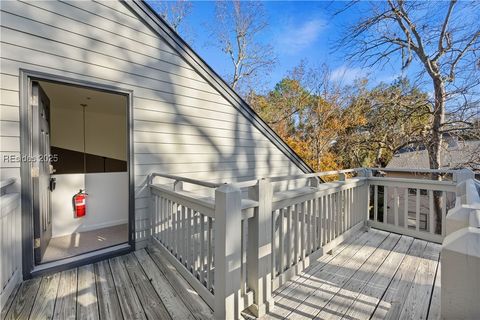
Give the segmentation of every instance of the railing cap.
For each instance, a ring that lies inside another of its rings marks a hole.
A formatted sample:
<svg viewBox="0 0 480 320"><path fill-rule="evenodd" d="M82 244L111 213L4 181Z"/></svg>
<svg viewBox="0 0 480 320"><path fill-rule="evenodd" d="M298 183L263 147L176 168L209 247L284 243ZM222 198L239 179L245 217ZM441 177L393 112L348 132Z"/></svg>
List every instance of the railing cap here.
<svg viewBox="0 0 480 320"><path fill-rule="evenodd" d="M169 179L176 181L180 181L188 183L206 187L211 188L217 188L225 184L226 183L215 183L203 181L195 179L188 178L180 176L173 175L160 173L150 173L148 177L148 185L152 184L154 178L157 177L161 177Z"/></svg>
<svg viewBox="0 0 480 320"><path fill-rule="evenodd" d="M232 193L236 192L241 193L241 190L236 185L232 184L221 184L216 190L216 192L228 193Z"/></svg>

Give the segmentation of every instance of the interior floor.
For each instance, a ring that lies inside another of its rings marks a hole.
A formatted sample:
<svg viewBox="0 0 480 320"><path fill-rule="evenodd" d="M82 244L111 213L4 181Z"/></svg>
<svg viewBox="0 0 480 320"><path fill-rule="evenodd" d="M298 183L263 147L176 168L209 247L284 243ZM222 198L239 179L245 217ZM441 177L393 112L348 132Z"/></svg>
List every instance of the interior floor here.
<svg viewBox="0 0 480 320"><path fill-rule="evenodd" d="M74 233L69 235L58 237L54 237L50 240L41 263L54 261L105 248L124 243L128 241L128 223L84 232Z"/></svg>

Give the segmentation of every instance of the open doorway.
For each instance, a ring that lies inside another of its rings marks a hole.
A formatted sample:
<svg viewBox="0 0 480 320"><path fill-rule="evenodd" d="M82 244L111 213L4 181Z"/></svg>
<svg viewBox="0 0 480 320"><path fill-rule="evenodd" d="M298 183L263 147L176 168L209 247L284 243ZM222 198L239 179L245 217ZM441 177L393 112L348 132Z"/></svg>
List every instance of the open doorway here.
<svg viewBox="0 0 480 320"><path fill-rule="evenodd" d="M83 255L129 242L129 201L128 96L112 92L42 80L31 81L32 105L31 142L33 155L38 158L38 169L32 170L34 244L34 265L41 265Z"/></svg>

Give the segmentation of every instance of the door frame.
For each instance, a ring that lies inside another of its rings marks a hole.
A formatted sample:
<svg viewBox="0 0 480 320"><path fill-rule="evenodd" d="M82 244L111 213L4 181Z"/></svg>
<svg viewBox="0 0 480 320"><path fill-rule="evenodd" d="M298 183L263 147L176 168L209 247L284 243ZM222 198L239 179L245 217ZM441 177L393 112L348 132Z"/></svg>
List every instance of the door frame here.
<svg viewBox="0 0 480 320"><path fill-rule="evenodd" d="M31 163L23 160L20 165L21 183L21 201L22 241L22 262L23 278L28 279L41 274L55 272L82 265L88 264L114 256L133 251L135 247L135 199L134 170L133 125L133 91L120 87L67 77L57 74L48 73L32 70L20 69L19 85L20 111L20 149L21 155L31 155L31 148L32 144L31 137L32 130L31 121L32 112L30 104L32 89L32 81L44 81L102 91L110 93L123 95L127 97L127 165L129 181L128 236L128 243L115 246L105 249L88 253L77 256L43 264L36 266L34 258L34 224L33 189L31 171Z"/></svg>

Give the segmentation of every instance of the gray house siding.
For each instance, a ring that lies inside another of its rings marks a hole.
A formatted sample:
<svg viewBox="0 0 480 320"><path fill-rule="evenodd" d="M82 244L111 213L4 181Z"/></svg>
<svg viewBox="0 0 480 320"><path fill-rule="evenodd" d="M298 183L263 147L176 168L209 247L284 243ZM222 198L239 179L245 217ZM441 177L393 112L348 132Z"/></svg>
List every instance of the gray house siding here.
<svg viewBox="0 0 480 320"><path fill-rule="evenodd" d="M212 181L240 181L265 176L301 173L300 165L283 150L243 113L227 99L225 94L198 72L192 62L186 59L140 19L125 3L111 1L103 3L81 1L69 3L47 1L30 3L16 2L1 2L1 63L0 150L3 160L3 154L18 154L20 150L19 101L19 82L20 69L32 70L80 80L118 87L133 92L135 203L137 241L144 239L148 221L147 217L148 193L145 187L145 178L151 172L163 172ZM14 177L20 180L20 163L4 163L2 159L1 179Z"/></svg>

